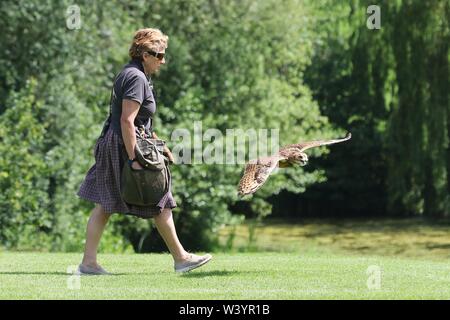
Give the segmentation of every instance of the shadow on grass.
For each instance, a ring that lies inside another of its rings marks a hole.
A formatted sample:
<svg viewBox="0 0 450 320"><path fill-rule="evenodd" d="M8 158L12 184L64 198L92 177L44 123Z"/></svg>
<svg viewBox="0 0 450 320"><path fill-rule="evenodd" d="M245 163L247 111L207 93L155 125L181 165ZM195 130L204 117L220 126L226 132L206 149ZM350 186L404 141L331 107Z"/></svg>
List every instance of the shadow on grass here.
<svg viewBox="0 0 450 320"><path fill-rule="evenodd" d="M0 275L54 275L63 276L78 275L74 273L54 272L0 272ZM113 273L105 276L113 276L130 275L136 275L132 273ZM100 275L93 275L83 274L79 276L81 276L85 277L100 276ZM106 275L101 275L103 276L104 276Z"/></svg>
<svg viewBox="0 0 450 320"><path fill-rule="evenodd" d="M232 276L241 275L245 273L254 273L250 271L207 271L205 272L199 272L185 273L181 274L181 277L186 278L199 278L217 276Z"/></svg>
<svg viewBox="0 0 450 320"><path fill-rule="evenodd" d="M62 275L66 276L71 274L70 273L58 272L22 272L18 271L20 272L0 272L0 275Z"/></svg>

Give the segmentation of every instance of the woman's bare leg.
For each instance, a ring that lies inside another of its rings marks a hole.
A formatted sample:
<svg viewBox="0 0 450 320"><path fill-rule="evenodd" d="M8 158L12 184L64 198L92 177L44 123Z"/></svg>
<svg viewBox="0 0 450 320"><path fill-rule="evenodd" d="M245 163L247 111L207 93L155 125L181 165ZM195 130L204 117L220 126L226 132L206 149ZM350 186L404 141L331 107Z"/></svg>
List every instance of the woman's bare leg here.
<svg viewBox="0 0 450 320"><path fill-rule="evenodd" d="M87 225L86 236L86 240L84 256L82 261L82 265L96 268L100 267L97 263L97 251L100 240L104 229L108 221L111 214L106 213L103 208L100 204L96 204L95 208L93 209Z"/></svg>
<svg viewBox="0 0 450 320"><path fill-rule="evenodd" d="M175 227L174 223L171 209L166 209L161 210L163 211L160 214L154 217L155 224L159 233L165 242L170 252L173 257L175 262L180 262L184 261L189 257L189 253L185 251L178 238Z"/></svg>

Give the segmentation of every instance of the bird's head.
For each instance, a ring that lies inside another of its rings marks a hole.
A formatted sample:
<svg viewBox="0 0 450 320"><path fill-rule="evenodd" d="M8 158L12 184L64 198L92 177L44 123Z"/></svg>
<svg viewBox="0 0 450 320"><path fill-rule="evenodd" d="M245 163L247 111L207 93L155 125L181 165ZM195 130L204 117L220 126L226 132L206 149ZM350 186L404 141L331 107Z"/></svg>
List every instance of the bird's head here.
<svg viewBox="0 0 450 320"><path fill-rule="evenodd" d="M308 161L308 157L306 153L300 152L294 156L294 161L301 166L305 166L306 165Z"/></svg>

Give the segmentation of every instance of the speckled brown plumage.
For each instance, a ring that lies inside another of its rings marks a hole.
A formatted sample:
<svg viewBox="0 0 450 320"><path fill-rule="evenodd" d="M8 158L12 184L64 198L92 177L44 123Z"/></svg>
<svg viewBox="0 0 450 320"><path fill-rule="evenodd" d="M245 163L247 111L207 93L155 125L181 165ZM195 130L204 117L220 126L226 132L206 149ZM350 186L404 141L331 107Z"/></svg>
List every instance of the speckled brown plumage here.
<svg viewBox="0 0 450 320"><path fill-rule="evenodd" d="M275 154L269 157L264 157L252 160L251 160L246 164L244 173L239 183L238 190L238 194L241 196L252 194L260 188L267 180L270 175L277 167L282 168L289 167L295 164L303 166L307 164L308 160L305 150L315 147L338 143L349 140L352 134L348 133L346 137L341 139L311 141L288 145L283 147Z"/></svg>

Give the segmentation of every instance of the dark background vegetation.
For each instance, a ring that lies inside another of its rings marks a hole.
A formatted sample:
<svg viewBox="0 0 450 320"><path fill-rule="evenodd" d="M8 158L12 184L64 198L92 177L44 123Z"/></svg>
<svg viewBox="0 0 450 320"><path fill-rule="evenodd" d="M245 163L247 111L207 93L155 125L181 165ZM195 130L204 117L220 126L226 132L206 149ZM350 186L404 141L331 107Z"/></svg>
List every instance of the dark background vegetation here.
<svg viewBox="0 0 450 320"><path fill-rule="evenodd" d="M218 230L225 225L240 224L245 218L396 217L421 217L437 220L450 216L450 124L449 85L450 2L410 0L378 1L381 11L381 30L371 30L366 27L368 1L297 1L293 0L233 1L200 0L122 1L3 1L0 5L0 243L4 248L61 251L82 251L86 221L92 206L76 197L77 190L93 160L92 148L108 113L109 92L114 76L128 60L127 53L134 31L144 27L157 27L169 36L168 61L161 74L153 79L158 93L156 132L167 140L174 129L185 128L193 132L193 121L202 121L203 128L217 128L224 133L227 128L279 128L281 145L303 140L333 138L352 132L353 139L345 144L310 151L310 165L303 168L289 169L272 177L268 183L252 197L241 201L235 195L242 168L236 165L173 165L174 191L179 207L174 211L178 233L187 248L208 250L216 247ZM150 222L116 214L111 221L102 243L103 250L120 252L131 245L138 252L164 250L164 245ZM73 3L81 8L81 29L71 31L66 24L68 7Z"/></svg>

